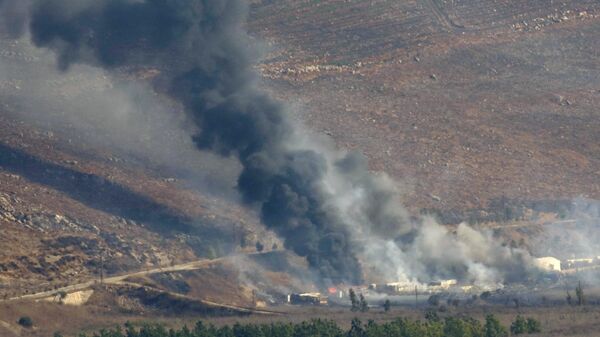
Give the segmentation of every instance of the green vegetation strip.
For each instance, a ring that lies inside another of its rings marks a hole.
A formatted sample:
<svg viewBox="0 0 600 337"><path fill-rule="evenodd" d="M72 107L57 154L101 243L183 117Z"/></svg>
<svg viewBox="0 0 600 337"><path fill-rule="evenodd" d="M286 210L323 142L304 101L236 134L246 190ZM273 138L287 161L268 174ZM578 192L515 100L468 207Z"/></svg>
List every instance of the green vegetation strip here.
<svg viewBox="0 0 600 337"><path fill-rule="evenodd" d="M469 317L450 317L442 319L433 312L428 312L425 321L413 321L403 318L398 318L393 321L384 323L377 323L371 320L365 324L356 318L352 320L350 330L342 330L334 321L317 319L300 323L244 324L235 324L231 326L216 327L212 325L207 325L201 321L197 322L194 328L190 329L185 326L178 330L168 329L161 325L148 325L138 328L130 324L112 329L99 331L91 336L96 337L396 337L499 337L508 336L508 329L502 325L496 317L492 315L487 316L484 323ZM541 331L540 322L534 319L517 316L510 329L512 335L537 333ZM88 337L85 333L78 337Z"/></svg>

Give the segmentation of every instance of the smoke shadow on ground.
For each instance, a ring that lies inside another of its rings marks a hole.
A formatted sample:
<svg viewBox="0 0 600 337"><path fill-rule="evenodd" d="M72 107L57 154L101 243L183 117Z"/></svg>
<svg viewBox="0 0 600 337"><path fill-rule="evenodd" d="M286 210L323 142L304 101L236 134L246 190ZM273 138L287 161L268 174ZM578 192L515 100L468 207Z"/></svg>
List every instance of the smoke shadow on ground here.
<svg viewBox="0 0 600 337"><path fill-rule="evenodd" d="M153 230L165 234L178 232L190 234L201 232L205 236L219 236L224 233L217 233L218 229L202 226L190 218L131 190L126 187L96 175L81 172L46 161L25 152L0 143L0 168L23 177L33 182L41 184L62 192L74 199L92 208L147 225Z"/></svg>

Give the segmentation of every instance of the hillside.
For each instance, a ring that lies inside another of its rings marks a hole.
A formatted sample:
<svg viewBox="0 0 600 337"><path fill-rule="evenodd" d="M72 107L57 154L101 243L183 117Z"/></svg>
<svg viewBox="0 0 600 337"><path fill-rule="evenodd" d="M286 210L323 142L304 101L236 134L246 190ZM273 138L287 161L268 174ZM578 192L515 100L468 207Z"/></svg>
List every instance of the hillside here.
<svg viewBox="0 0 600 337"><path fill-rule="evenodd" d="M275 97L290 104L293 116L315 131L331 136L342 149L356 149L369 157L372 171L388 173L403 185L405 203L415 214L424 209L457 212L488 208L497 200L566 200L579 196L600 200L600 62L600 3L589 0L544 1L440 0L393 1L331 0L316 1L266 0L252 2L248 27L253 37L264 42L265 56L258 66L262 87ZM56 71L53 58L25 42L9 40L7 32L0 32L0 296L7 298L98 278L101 272L111 275L238 253L281 250L281 240L262 226L255 211L240 205L233 181L239 169L236 163L192 149L187 120L182 120L177 105L159 93L145 94L130 82L148 86L162 69L119 69L119 78L107 79L102 72L83 67L66 74ZM226 272L178 273L169 277L186 279L196 287L189 292L195 296L250 305L253 293L229 294L213 290L225 283L227 289L238 289L236 282L267 282L262 280L233 280L237 274ZM154 105L173 111L173 119L163 120L151 113ZM121 88L147 104L139 109L119 95ZM135 280L168 290L172 284L161 279ZM292 281L274 271L273 282L291 286Z"/></svg>
<svg viewBox="0 0 600 337"><path fill-rule="evenodd" d="M462 209L486 207L490 200L504 196L532 200L583 196L599 198L600 150L598 139L600 87L598 40L600 7L596 1L562 1L549 4L545 1L422 1L258 1L254 4L250 26L255 35L268 38L270 50L260 68L266 80L264 86L282 99L298 104L297 114L312 128L331 135L341 147L360 150L371 158L371 169L388 173L406 184L406 202L415 210L423 208Z"/></svg>

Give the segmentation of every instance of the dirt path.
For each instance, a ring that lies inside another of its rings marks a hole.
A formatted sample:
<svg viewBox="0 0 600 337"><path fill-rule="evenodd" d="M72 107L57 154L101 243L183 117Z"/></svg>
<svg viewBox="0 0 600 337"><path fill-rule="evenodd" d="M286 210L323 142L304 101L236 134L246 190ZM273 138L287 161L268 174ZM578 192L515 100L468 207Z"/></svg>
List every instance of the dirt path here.
<svg viewBox="0 0 600 337"><path fill-rule="evenodd" d="M212 259L204 259L176 265L165 267L161 267L104 278L103 283L106 284L128 285L140 287L145 286L125 281L127 278L144 276L159 273L198 270L223 261L240 256L254 255L258 255L263 253L250 253L248 254L241 254ZM4 300L0 300L0 302L4 302L20 300L35 300L42 299L54 296L60 292L70 293L87 289L98 283L98 279L71 285L49 291L40 292L11 298ZM237 306L213 302L198 298L195 298L173 292L157 289L153 289L175 297L200 302L208 306L217 307L241 312L268 315L281 315L281 312Z"/></svg>
<svg viewBox="0 0 600 337"><path fill-rule="evenodd" d="M160 273L171 272L197 270L205 268L213 264L217 263L240 256L258 255L263 253L250 253L248 254L242 254L234 255L213 259L204 259L171 266L161 267L140 271L133 272L121 275L108 277L104 278L103 283L106 284L118 284L131 277L137 277ZM98 283L99 279L95 279L84 282L70 285L52 290L14 297L4 300L0 299L1 302L20 300L31 300L40 299L52 296L60 292L65 292L67 293L84 290Z"/></svg>

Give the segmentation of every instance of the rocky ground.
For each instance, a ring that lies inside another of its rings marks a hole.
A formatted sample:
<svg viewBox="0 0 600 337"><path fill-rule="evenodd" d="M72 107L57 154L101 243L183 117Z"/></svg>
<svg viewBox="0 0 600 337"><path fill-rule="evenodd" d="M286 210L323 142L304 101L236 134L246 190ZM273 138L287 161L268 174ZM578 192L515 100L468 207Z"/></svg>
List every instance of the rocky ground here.
<svg viewBox="0 0 600 337"><path fill-rule="evenodd" d="M264 86L282 99L295 104L294 112L312 128L332 136L342 148L359 150L370 157L372 170L386 172L404 183L407 204L414 210L425 208L460 209L486 207L491 200L504 196L532 200L584 196L599 198L600 151L597 135L600 97L598 37L600 8L596 1L520 1L333 1L256 1L249 26L256 36L267 38L269 51L260 68L266 79Z"/></svg>

